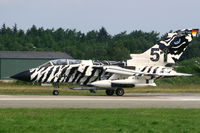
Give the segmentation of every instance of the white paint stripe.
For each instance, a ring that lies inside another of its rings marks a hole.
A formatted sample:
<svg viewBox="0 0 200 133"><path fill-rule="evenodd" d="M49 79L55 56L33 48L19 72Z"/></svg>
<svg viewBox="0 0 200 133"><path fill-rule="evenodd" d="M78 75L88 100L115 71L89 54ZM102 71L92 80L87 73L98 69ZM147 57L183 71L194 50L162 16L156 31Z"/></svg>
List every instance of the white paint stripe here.
<svg viewBox="0 0 200 133"><path fill-rule="evenodd" d="M45 73L44 78L43 76L42 83L47 77L47 75L51 68L52 70L53 66L51 66L47 68L44 73Z"/></svg>
<svg viewBox="0 0 200 133"><path fill-rule="evenodd" d="M15 101L13 100L18 101L173 101L171 102L176 101L200 101L200 99L199 98L195 99L190 99L186 98L180 99L163 99L159 98L153 99L113 99L115 98L111 99L113 98L107 99L101 99L85 98L80 98L76 99L72 98L0 98L0 101Z"/></svg>

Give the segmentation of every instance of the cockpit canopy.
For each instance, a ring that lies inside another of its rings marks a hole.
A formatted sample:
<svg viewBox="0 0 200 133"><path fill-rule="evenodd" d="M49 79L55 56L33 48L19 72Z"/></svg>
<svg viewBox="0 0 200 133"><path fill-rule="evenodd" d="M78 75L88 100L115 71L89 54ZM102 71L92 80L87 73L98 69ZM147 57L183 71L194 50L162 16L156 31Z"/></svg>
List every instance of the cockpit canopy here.
<svg viewBox="0 0 200 133"><path fill-rule="evenodd" d="M84 62L83 60L67 59L58 59L56 60L51 60L47 62L40 66L38 67L46 67L50 66L63 65L71 65L75 64L88 63L88 62ZM124 61L95 61L87 60L90 62L91 61L93 65L107 65L122 66L126 66L126 62Z"/></svg>
<svg viewBox="0 0 200 133"><path fill-rule="evenodd" d="M58 59L56 60L51 60L47 62L40 66L41 67L45 67L59 65L67 65L76 64L80 64L81 62L81 60L69 59Z"/></svg>
<svg viewBox="0 0 200 133"><path fill-rule="evenodd" d="M76 64L80 64L81 62L81 60L69 59L59 59L55 60L51 60L50 62L54 65L67 65Z"/></svg>

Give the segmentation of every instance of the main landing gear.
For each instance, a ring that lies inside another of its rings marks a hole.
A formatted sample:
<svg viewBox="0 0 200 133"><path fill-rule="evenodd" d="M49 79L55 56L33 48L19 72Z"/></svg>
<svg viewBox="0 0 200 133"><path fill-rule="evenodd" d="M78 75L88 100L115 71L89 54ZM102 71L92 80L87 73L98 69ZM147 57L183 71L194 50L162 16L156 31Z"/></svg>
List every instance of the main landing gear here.
<svg viewBox="0 0 200 133"><path fill-rule="evenodd" d="M116 95L119 96L123 96L125 91L124 90L123 88L117 88L116 91Z"/></svg>
<svg viewBox="0 0 200 133"><path fill-rule="evenodd" d="M114 93L115 92L117 96L123 96L125 92L123 88L118 88L115 90L111 89L107 89L106 92L106 93L108 96L112 96Z"/></svg>
<svg viewBox="0 0 200 133"><path fill-rule="evenodd" d="M108 89L107 88L106 93L108 96L112 96L114 94L114 90Z"/></svg>
<svg viewBox="0 0 200 133"><path fill-rule="evenodd" d="M91 89L90 91L89 89L90 93L96 93L96 90Z"/></svg>
<svg viewBox="0 0 200 133"><path fill-rule="evenodd" d="M59 95L59 90L58 92L59 85L57 84L53 84L54 88L53 92L51 93L54 95Z"/></svg>

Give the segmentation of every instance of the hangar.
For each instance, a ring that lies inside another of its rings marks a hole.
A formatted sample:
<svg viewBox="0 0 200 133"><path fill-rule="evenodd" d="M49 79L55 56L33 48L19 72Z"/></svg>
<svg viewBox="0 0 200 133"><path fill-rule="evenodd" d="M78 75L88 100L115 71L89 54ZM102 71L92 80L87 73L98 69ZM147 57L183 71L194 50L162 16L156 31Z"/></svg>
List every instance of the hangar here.
<svg viewBox="0 0 200 133"><path fill-rule="evenodd" d="M60 58L67 59L71 59L73 58L66 53L62 52L48 52L30 51L0 51L0 79L2 80L9 79L10 76L22 71L38 66L50 60L57 59L62 59Z"/></svg>

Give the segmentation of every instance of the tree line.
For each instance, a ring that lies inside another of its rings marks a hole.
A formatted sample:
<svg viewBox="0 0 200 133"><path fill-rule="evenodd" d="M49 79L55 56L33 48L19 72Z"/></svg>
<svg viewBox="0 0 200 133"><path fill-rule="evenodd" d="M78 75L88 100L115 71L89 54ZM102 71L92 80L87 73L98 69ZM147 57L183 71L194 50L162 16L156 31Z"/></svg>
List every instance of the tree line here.
<svg viewBox="0 0 200 133"><path fill-rule="evenodd" d="M55 29L45 29L42 27L37 28L34 24L29 30L25 31L21 29L18 29L16 24L12 27L7 27L4 23L0 29L0 51L60 51L65 52L72 56L73 58L82 59L110 60L124 60L130 58L130 53L142 53L155 44L165 35L160 36L160 34L154 31L150 32L144 32L140 30L135 30L130 33L128 33L125 31L115 35L111 36L103 26L98 31L94 30L84 33L80 31L76 31L76 29L65 29L61 28ZM196 57L200 57L200 37L197 37L192 43L184 54L182 59L187 59Z"/></svg>

